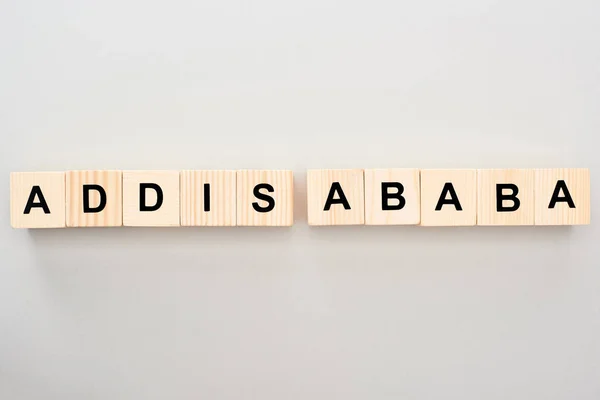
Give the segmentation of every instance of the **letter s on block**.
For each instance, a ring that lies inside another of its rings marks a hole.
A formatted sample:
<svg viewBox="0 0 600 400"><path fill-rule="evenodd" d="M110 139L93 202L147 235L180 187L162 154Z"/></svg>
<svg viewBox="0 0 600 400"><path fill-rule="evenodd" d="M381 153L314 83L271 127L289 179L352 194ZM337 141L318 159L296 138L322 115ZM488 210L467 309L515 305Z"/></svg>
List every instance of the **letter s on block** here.
<svg viewBox="0 0 600 400"><path fill-rule="evenodd" d="M262 213L270 212L274 209L275 205L275 199L267 194L261 193L261 190L264 189L269 193L273 193L274 189L272 185L265 183L260 183L255 186L253 190L253 194L257 199L262 200L267 202L267 205L263 207L258 204L258 202L253 202L252 205L255 211Z"/></svg>

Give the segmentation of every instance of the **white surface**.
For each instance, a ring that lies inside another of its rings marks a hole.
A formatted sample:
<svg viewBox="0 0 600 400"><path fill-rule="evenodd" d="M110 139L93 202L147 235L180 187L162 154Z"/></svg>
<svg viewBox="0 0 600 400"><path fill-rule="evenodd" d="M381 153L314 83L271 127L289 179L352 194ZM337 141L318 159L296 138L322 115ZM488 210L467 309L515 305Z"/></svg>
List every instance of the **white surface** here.
<svg viewBox="0 0 600 400"><path fill-rule="evenodd" d="M326 167L491 167L581 166L592 168L593 199L598 199L600 108L600 3L596 1L490 1L356 2L321 0L295 1L29 1L5 0L0 6L0 127L2 141L0 163L0 399L461 399L599 399L600 395L600 255L598 224L574 228L480 228L350 227L310 229L306 226L304 169ZM242 168L292 168L296 174L296 225L291 229L113 229L14 231L9 227L8 171L102 168L141 169Z"/></svg>

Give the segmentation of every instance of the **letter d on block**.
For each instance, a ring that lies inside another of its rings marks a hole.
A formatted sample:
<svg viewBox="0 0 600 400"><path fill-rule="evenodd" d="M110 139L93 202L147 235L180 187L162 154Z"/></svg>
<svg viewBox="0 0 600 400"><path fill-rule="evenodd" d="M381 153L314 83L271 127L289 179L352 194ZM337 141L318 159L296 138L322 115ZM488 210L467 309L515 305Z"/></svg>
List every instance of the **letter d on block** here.
<svg viewBox="0 0 600 400"><path fill-rule="evenodd" d="M66 222L68 227L99 227L122 226L122 171L68 171L66 175Z"/></svg>
<svg viewBox="0 0 600 400"><path fill-rule="evenodd" d="M490 170L478 170L478 184L477 225L534 225L534 169L492 169Z"/></svg>
<svg viewBox="0 0 600 400"><path fill-rule="evenodd" d="M165 227L180 226L180 176L179 171L123 171L123 226L149 227Z"/></svg>

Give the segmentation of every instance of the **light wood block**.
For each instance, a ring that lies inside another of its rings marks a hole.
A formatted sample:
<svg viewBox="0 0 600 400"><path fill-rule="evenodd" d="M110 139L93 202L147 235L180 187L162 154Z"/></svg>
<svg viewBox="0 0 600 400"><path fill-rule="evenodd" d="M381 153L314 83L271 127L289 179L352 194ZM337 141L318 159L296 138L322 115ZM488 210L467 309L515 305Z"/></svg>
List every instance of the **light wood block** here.
<svg viewBox="0 0 600 400"><path fill-rule="evenodd" d="M16 228L65 228L65 209L66 205L65 194L65 172L15 172L10 174L10 181L11 227Z"/></svg>
<svg viewBox="0 0 600 400"><path fill-rule="evenodd" d="M471 226L476 225L477 219L477 170L472 169L454 170L427 169L421 171L421 226Z"/></svg>
<svg viewBox="0 0 600 400"><path fill-rule="evenodd" d="M101 227L122 226L122 171L88 171L70 171L66 173L66 195L67 227ZM86 192L88 201L86 201Z"/></svg>
<svg viewBox="0 0 600 400"><path fill-rule="evenodd" d="M489 169L485 170L478 170L478 197L477 201L478 205L477 220L478 225L533 225L535 212L534 189L535 184L534 179L535 174L533 169ZM503 199L503 196L508 196L515 193L510 189L506 189L500 190L501 197L496 195L501 185L515 185L518 191L517 196L519 205L516 210L512 211L508 210L518 205L510 199ZM499 209L499 206L504 207Z"/></svg>
<svg viewBox="0 0 600 400"><path fill-rule="evenodd" d="M419 169L365 169L364 174L365 196L365 224L370 225L418 225L420 220L420 176Z"/></svg>
<svg viewBox="0 0 600 400"><path fill-rule="evenodd" d="M198 170L196 171L181 171L181 226L236 226L236 171L218 170Z"/></svg>
<svg viewBox="0 0 600 400"><path fill-rule="evenodd" d="M590 224L591 217L590 204L591 197L590 192L590 169L574 168L572 169L536 169L535 174L535 225L575 225Z"/></svg>
<svg viewBox="0 0 600 400"><path fill-rule="evenodd" d="M134 227L167 227L180 226L180 213L179 202L180 198L179 187L179 171L123 171L123 225Z"/></svg>
<svg viewBox="0 0 600 400"><path fill-rule="evenodd" d="M293 226L293 172L288 170L239 170L237 174L237 213L236 218L238 226Z"/></svg>
<svg viewBox="0 0 600 400"><path fill-rule="evenodd" d="M308 220L309 225L321 226L330 225L361 225L365 223L364 182L364 173L362 169L348 169L344 170L307 170L307 188ZM327 198L334 198L334 204L328 204Z"/></svg>

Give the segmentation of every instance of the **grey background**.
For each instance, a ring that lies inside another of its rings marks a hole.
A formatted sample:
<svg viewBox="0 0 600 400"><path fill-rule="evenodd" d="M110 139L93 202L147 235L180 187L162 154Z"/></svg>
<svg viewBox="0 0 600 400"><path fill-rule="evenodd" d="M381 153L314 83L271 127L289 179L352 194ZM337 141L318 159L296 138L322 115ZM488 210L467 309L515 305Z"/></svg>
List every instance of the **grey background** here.
<svg viewBox="0 0 600 400"><path fill-rule="evenodd" d="M600 399L600 282L598 225L570 228L479 228L355 227L309 228L306 223L305 168L341 167L591 167L593 207L599 197L598 133L600 129L600 3L596 1L331 1L78 1L6 0L0 3L0 179L0 398L5 399L507 399ZM93 169L139 169L232 168L289 168L296 172L296 224L290 229L98 229L18 231L9 228L9 171Z"/></svg>

